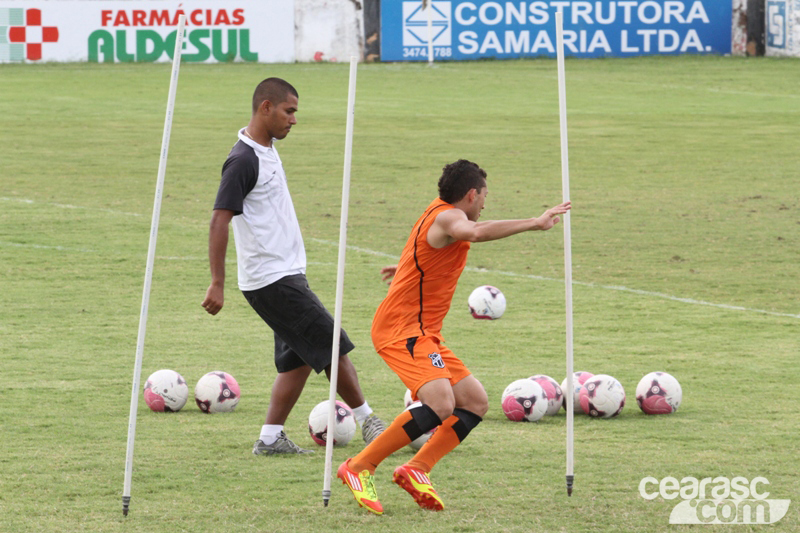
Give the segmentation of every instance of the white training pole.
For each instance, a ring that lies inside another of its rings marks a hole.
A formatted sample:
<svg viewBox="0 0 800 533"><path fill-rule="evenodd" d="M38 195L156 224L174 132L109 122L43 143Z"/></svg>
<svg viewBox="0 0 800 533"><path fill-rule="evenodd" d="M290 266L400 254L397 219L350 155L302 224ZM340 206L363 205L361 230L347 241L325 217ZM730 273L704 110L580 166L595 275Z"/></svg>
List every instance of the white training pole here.
<svg viewBox="0 0 800 533"><path fill-rule="evenodd" d="M172 121L179 71L183 40L185 21L185 15L180 15L176 36L171 78L163 134L151 226L151 230L146 267L133 378L129 418L128 434L123 495L123 515L127 517L131 496L131 483L133 464L133 458L140 378L153 267L156 247L161 204L167 160Z"/></svg>
<svg viewBox="0 0 800 533"><path fill-rule="evenodd" d="M357 68L357 59L354 55L350 57L350 64L345 149L342 194L337 273L337 281L335 302L334 325L330 379L329 406L323 491L323 504L327 507L330 500L333 446L333 428L335 427L336 413L335 405L337 390L339 354L339 345L341 334L341 322L345 263L346 247L352 149L354 114Z"/></svg>
<svg viewBox="0 0 800 533"><path fill-rule="evenodd" d="M433 12L432 0L426 0L427 21L428 39L428 65L432 66L434 61L433 32L432 20Z"/></svg>
<svg viewBox="0 0 800 533"><path fill-rule="evenodd" d="M573 400L573 337L572 282L571 235L570 212L568 211L563 216L566 314L566 363L567 383L566 400L567 422L567 440L566 481L568 497L572 495L574 476L573 451L573 423L574 419ZM570 200L569 181L568 146L566 107L565 69L564 64L563 23L563 13L559 11L555 15L556 27L560 128L562 175L562 195L564 203Z"/></svg>

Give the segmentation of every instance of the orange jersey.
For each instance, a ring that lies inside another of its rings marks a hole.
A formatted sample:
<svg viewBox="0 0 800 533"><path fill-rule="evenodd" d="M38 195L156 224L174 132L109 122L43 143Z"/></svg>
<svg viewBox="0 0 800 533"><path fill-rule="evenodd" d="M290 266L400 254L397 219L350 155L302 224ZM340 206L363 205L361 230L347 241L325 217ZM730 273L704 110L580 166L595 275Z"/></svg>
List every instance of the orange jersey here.
<svg viewBox="0 0 800 533"><path fill-rule="evenodd" d="M387 296L377 310L373 320L371 334L376 351L398 341L419 336L429 336L444 340L440 332L444 318L449 310L459 277L465 266L470 243L466 241L458 241L439 249L431 247L427 240L428 231L438 215L455 207L436 197L415 224L401 255L395 276L391 283Z"/></svg>

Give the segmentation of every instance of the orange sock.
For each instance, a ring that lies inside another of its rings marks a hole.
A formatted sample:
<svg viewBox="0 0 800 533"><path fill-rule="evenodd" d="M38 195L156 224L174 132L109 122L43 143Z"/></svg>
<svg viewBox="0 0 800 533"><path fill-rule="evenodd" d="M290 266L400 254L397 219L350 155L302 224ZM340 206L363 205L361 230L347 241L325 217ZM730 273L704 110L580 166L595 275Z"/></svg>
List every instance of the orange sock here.
<svg viewBox="0 0 800 533"><path fill-rule="evenodd" d="M482 421L481 417L474 413L461 408L456 408L453 414L444 421L430 439L418 452L407 465L429 473L438 461L453 449L468 436L471 431Z"/></svg>
<svg viewBox="0 0 800 533"><path fill-rule="evenodd" d="M457 434L453 429L453 425L460 420L457 416L451 415L442 423L431 437L407 464L407 465L429 473L438 461L457 446L461 442Z"/></svg>
<svg viewBox="0 0 800 533"><path fill-rule="evenodd" d="M350 459L348 467L357 473L367 469L370 473L374 474L376 467L387 457L397 450L410 443L411 441L403 426L413 419L410 411L403 411L382 433L357 455Z"/></svg>

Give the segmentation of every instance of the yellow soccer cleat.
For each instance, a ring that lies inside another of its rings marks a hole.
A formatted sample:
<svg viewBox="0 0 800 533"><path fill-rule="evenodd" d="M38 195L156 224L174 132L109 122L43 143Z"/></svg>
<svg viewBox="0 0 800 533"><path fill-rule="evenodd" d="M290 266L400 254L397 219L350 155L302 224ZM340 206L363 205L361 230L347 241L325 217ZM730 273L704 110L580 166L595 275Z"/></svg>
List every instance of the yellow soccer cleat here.
<svg viewBox="0 0 800 533"><path fill-rule="evenodd" d="M357 473L348 467L349 458L340 465L337 471L337 476L352 492L355 499L360 506L375 514L383 515L383 507L378 499L373 480L373 475L367 470Z"/></svg>
<svg viewBox="0 0 800 533"><path fill-rule="evenodd" d="M431 510L440 511L444 509L443 502L433 487L428 474L421 470L407 465L402 465L395 469L393 476L393 481L409 493L420 507Z"/></svg>

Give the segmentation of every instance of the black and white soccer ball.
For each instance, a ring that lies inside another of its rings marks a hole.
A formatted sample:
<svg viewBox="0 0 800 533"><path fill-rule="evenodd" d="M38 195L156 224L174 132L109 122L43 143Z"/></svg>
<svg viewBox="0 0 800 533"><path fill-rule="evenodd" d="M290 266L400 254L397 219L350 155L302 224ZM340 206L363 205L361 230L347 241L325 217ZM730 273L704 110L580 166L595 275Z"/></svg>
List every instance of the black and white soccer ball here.
<svg viewBox="0 0 800 533"><path fill-rule="evenodd" d="M545 415L548 405L548 399L543 389L536 381L529 379L520 379L513 382L506 387L501 397L501 405L504 413L509 420L516 421L538 421Z"/></svg>
<svg viewBox="0 0 800 533"><path fill-rule="evenodd" d="M353 411L348 405L337 399L335 409L335 422L333 434L333 443L335 447L341 447L347 445L354 436L357 428L357 423ZM314 442L321 446L325 446L329 433L328 429L329 401L326 400L316 405L309 414L308 425L310 435Z"/></svg>
<svg viewBox="0 0 800 533"><path fill-rule="evenodd" d="M553 416L557 414L562 406L563 398L563 394L562 389L558 382L551 377L546 375L537 374L528 378L536 382L543 388L548 400L548 406L545 414L549 416Z"/></svg>
<svg viewBox="0 0 800 533"><path fill-rule="evenodd" d="M206 374L202 377L198 381L195 387L195 401L201 411L208 414L230 412L234 410L240 399L240 389L237 381L228 373L221 371L214 371Z"/></svg>
<svg viewBox="0 0 800 533"><path fill-rule="evenodd" d="M620 414L624 407L626 398L624 389L620 382L610 375L599 374L590 378L584 383L583 388L580 392L580 399L581 407L590 417L603 418L611 418Z"/></svg>
<svg viewBox="0 0 800 533"><path fill-rule="evenodd" d="M473 317L477 319L488 319L492 320L499 319L504 314L506 307L506 299L503 293L495 287L488 285L483 285L473 290L468 299L469 310Z"/></svg>
<svg viewBox="0 0 800 533"><path fill-rule="evenodd" d="M404 407L407 408L414 402L411 391L410 389L406 389L406 391L404 395Z"/></svg>
<svg viewBox="0 0 800 533"><path fill-rule="evenodd" d="M584 371L575 371L573 374L573 413L581 414L585 413L581 407L580 398L580 393L583 388L584 383L590 378L594 376L592 373ZM564 395L562 401L562 406L566 411L567 378L565 377L560 386Z"/></svg>
<svg viewBox="0 0 800 533"><path fill-rule="evenodd" d="M143 392L144 398L146 403L151 410L158 412L177 412L186 404L189 392L188 386L185 380L178 372L168 369L162 369L151 374L147 379L144 385Z"/></svg>
<svg viewBox="0 0 800 533"><path fill-rule="evenodd" d="M671 375L665 372L651 372L642 378L636 388L636 397L637 403L642 411L647 414L669 414L675 412L681 404L682 398L682 389L679 382Z"/></svg>

